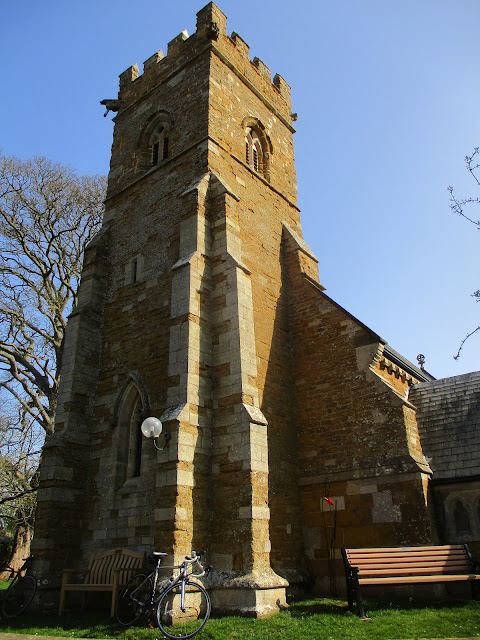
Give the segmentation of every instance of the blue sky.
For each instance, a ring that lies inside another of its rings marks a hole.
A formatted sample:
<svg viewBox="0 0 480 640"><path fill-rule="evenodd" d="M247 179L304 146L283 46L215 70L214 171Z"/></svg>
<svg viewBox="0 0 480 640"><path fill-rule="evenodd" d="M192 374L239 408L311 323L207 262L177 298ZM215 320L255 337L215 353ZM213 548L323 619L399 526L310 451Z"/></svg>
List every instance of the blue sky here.
<svg viewBox="0 0 480 640"><path fill-rule="evenodd" d="M452 360L462 338L480 322L480 308L470 294L480 287L480 232L450 211L447 186L451 184L459 194L477 194L464 168L464 156L480 143L480 83L478 79L480 6L478 0L280 0L219 0L218 4L228 17L227 32L237 31L250 46L251 57L257 56L292 86L293 110L298 113L295 141L300 206L305 239L319 259L320 278L329 295L415 363L419 352L426 356L426 368L437 378L480 369L480 334L470 338L459 361ZM98 101L117 96L119 73L135 62L141 63L183 30L195 31L196 12L207 2L200 0L148 0L128 1L1 0L0 51L3 66L0 111L0 147L4 153L25 157L40 155L71 165L83 173L107 173L113 126Z"/></svg>

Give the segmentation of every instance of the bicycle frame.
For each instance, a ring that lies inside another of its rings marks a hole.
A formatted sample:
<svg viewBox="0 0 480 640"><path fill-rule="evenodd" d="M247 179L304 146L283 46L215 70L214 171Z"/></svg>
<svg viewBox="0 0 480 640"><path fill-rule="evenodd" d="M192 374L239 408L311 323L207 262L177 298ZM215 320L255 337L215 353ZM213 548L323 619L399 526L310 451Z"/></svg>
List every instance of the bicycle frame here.
<svg viewBox="0 0 480 640"><path fill-rule="evenodd" d="M25 610L32 601L35 595L37 587L37 579L28 573L34 559L32 555L27 558L24 558L24 562L21 568L16 571L11 567L6 568L10 573L11 581L0 602L2 615L6 617L14 617Z"/></svg>
<svg viewBox="0 0 480 640"><path fill-rule="evenodd" d="M185 587L191 577L199 578L207 574L208 570L203 569L200 561L203 554L196 555L194 551L192 558L186 557L184 561L179 565L165 566L161 567L161 562L164 555L158 555L157 562L155 569L147 575L142 583L136 590L137 591L149 580L153 577L153 586L150 598L149 606L153 608L155 601L159 599L164 592L170 587L181 582L181 609L185 612ZM160 587L157 595L157 587L159 580L160 569L164 570L169 569L177 569L181 571L176 578L169 576ZM188 566L195 562L198 563L202 570L200 574L188 574ZM135 598L132 593L132 598L140 607L145 605Z"/></svg>

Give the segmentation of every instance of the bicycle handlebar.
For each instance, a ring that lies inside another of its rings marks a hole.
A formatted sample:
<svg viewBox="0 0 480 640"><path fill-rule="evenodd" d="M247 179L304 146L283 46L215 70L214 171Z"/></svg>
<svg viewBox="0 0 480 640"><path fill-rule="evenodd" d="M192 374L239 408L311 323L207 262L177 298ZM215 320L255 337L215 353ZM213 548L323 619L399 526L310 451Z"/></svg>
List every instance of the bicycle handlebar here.
<svg viewBox="0 0 480 640"><path fill-rule="evenodd" d="M195 561L202 571L198 574L191 573L191 577L199 578L206 575L206 571L201 562L201 557L207 552L203 551L197 554L194 550L191 557L187 556L185 558L185 564L193 564Z"/></svg>
<svg viewBox="0 0 480 640"><path fill-rule="evenodd" d="M192 550L192 556L185 556L185 560L181 565L169 567L164 567L165 569L168 568L179 569L183 567L186 569L186 566L189 564L197 563L201 571L201 572L197 574L191 573L191 577L199 578L205 576L211 571L211 566L205 569L201 561L206 552L202 551L197 554L196 552ZM153 552L150 557L155 561L160 565L162 558L166 556L166 553L158 552Z"/></svg>

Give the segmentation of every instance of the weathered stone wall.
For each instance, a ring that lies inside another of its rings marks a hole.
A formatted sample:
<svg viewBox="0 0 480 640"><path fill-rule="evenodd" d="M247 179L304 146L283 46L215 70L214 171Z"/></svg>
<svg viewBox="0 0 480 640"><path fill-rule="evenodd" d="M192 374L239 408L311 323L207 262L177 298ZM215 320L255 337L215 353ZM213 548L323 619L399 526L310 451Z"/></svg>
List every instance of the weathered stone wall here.
<svg viewBox="0 0 480 640"><path fill-rule="evenodd" d="M302 504L306 552L316 576L327 575L327 538L332 535L333 515L324 497L332 499L337 507L337 531L336 556L339 561L339 546L392 546L432 542L434 538L427 501L427 482L429 469L422 455L413 411L405 397L376 370L378 354L383 349L379 337L326 296L315 274L315 262L291 231L286 230L285 237L293 369L298 437L298 467ZM336 567L339 577L343 569Z"/></svg>

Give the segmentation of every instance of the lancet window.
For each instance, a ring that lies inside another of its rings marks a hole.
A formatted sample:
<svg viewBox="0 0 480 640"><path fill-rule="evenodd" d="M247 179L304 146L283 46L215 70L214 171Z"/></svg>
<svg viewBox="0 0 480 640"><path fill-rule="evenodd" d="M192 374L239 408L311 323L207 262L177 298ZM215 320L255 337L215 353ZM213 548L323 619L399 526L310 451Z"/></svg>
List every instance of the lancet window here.
<svg viewBox="0 0 480 640"><path fill-rule="evenodd" d="M143 462L142 455L144 447L143 437L141 431L141 425L146 413L148 402L147 395L139 378L131 373L126 383L118 398L114 412L114 420L117 425L117 436L116 448L117 456L116 487L120 488L127 480L141 476Z"/></svg>
<svg viewBox="0 0 480 640"><path fill-rule="evenodd" d="M257 173L262 173L263 163L263 153L260 140L255 130L248 126L245 132L245 163Z"/></svg>
<svg viewBox="0 0 480 640"><path fill-rule="evenodd" d="M168 159L169 151L169 133L165 126L160 126L154 133L151 139L151 162L152 166L156 166L162 160Z"/></svg>

